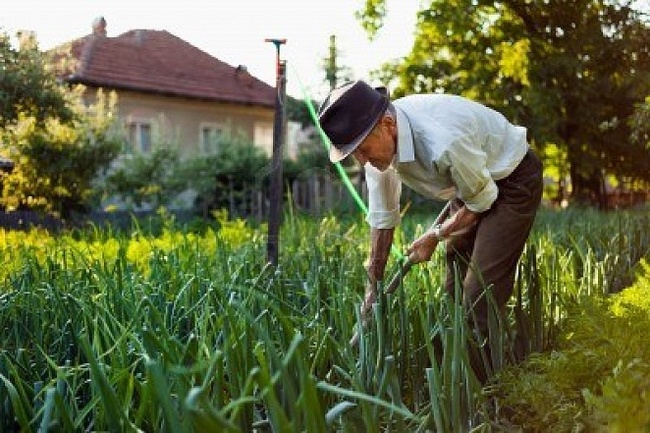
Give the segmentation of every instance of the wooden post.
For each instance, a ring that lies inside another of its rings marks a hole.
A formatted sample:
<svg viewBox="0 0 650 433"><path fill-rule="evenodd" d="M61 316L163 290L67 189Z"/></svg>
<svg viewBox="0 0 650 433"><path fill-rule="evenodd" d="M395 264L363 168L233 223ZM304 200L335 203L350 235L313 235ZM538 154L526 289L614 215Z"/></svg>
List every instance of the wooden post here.
<svg viewBox="0 0 650 433"><path fill-rule="evenodd" d="M279 233L280 229L282 212L283 170L283 133L285 106L286 84L286 62L280 60L280 45L286 43L286 39L266 39L267 42L272 42L276 48L276 95L273 140L272 165L270 175L269 213L268 226L267 251L267 261L274 266L278 264L279 248Z"/></svg>

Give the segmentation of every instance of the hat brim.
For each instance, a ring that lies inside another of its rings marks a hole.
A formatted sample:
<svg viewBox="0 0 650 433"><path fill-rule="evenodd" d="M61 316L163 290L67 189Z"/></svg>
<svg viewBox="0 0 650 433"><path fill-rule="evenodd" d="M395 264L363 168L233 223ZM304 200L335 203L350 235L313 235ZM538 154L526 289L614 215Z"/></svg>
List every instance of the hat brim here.
<svg viewBox="0 0 650 433"><path fill-rule="evenodd" d="M354 152L361 143L369 134L384 115L389 103L388 93L386 87L376 87L375 90L387 97L375 116L369 127L360 134L358 136L353 142L343 145L331 145L329 151L329 158L332 163L338 163Z"/></svg>
<svg viewBox="0 0 650 433"><path fill-rule="evenodd" d="M375 126L380 117L377 117L372 123L369 128L364 131L351 143L342 146L332 145L330 147L329 154L330 162L335 163L340 162L354 152L361 143L369 134Z"/></svg>

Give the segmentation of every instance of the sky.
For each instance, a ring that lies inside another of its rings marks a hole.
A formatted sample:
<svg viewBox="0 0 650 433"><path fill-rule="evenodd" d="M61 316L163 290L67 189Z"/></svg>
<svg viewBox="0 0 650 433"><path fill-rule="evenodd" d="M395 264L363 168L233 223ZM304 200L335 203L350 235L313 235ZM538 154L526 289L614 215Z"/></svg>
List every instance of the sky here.
<svg viewBox="0 0 650 433"><path fill-rule="evenodd" d="M365 0L170 0L137 0L126 2L111 0L4 0L0 16L0 31L13 36L17 31L26 30L34 31L40 48L45 50L90 33L93 21L102 15L107 22L107 35L111 37L136 29L165 30L232 66L245 65L251 74L273 86L276 82L276 46L264 39L287 39L280 47L280 58L287 62L287 94L299 98L308 95L317 99L322 98L328 90L323 63L329 52L330 35L336 36L339 66L349 67L353 79L370 79L369 73L387 61L404 56L411 50L417 9L421 0L387 0L387 16L376 38L371 42L354 14L363 8Z"/></svg>

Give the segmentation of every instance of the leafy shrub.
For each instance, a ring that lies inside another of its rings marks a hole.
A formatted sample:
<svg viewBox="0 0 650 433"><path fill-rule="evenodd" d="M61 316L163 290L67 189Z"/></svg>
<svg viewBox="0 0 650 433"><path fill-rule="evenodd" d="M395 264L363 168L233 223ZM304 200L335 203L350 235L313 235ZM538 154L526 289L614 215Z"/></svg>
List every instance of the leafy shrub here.
<svg viewBox="0 0 650 433"><path fill-rule="evenodd" d="M168 146L157 146L151 154L136 153L122 158L119 165L113 169L104 181L105 194L110 197L118 197L126 203L138 207L147 204L154 208L161 206L167 206L174 197L186 188L184 181L177 176L179 161L179 156L177 151Z"/></svg>
<svg viewBox="0 0 650 433"><path fill-rule="evenodd" d="M600 393L585 390L584 395L597 429L603 430L605 426L609 432L641 432L650 430L650 348L641 339L647 335L650 323L650 262L642 260L640 264L641 271L636 282L629 288L612 298L610 309L614 316L625 320L628 326L623 326L621 330L621 340L626 349L623 357L613 370L612 375L602 381Z"/></svg>
<svg viewBox="0 0 650 433"><path fill-rule="evenodd" d="M594 430L616 433L647 432L650 427L650 363L639 359L634 359L627 363L620 362L613 371L612 375L604 380L599 395L587 390L583 393L593 419Z"/></svg>
<svg viewBox="0 0 650 433"><path fill-rule="evenodd" d="M263 189L268 183L268 177L272 170L269 159L263 150L252 143L235 137L222 140L216 153L211 155L204 155L187 161L179 172L179 176L187 180L188 186L197 192L196 205L200 213L207 216L210 212L219 209L241 210L244 215L250 200L250 191Z"/></svg>
<svg viewBox="0 0 650 433"><path fill-rule="evenodd" d="M570 307L569 319L564 323L557 350L547 353L534 355L522 364L508 368L500 374L496 393L499 404L499 422L520 427L527 431L579 431L587 428L591 431L647 431L650 425L650 347L647 343L647 334L650 324L650 267L647 261L641 261L641 271L634 285L610 297L592 297L583 299Z"/></svg>
<svg viewBox="0 0 650 433"><path fill-rule="evenodd" d="M16 124L4 131L4 139L9 150L8 156L15 162L15 169L1 180L3 189L0 203L9 210L28 209L41 211L66 218L71 216L73 212L86 212L90 207L93 197L93 180L108 168L110 163L116 158L120 150L121 143L114 138L111 131L114 126L111 113L114 109L115 101L114 95L106 96L99 90L96 104L88 109L83 105L81 97L82 88L76 88L68 95L70 107L76 114L74 121L65 123L53 116L40 121L37 117L20 116Z"/></svg>

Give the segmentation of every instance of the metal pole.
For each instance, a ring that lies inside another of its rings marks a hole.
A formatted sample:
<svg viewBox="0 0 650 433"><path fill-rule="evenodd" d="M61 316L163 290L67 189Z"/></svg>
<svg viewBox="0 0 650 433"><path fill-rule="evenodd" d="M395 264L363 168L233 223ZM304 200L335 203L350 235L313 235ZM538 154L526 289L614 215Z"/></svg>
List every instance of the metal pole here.
<svg viewBox="0 0 650 433"><path fill-rule="evenodd" d="M286 39L266 39L266 42L270 42L274 44L276 48L276 94L273 139L273 145L270 190L270 202L268 226L267 253L267 260L274 266L278 264L279 246L279 233L281 221L282 207L283 173L283 131L285 107L286 81L286 62L280 60L280 46L286 42Z"/></svg>

